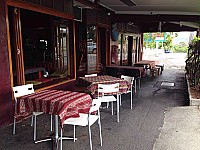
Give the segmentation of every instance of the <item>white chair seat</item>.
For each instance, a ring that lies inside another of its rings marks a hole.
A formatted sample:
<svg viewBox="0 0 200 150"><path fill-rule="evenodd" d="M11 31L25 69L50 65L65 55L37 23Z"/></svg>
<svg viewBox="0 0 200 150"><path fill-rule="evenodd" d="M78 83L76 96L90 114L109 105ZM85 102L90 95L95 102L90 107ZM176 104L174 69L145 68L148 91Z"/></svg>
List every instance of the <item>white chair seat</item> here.
<svg viewBox="0 0 200 150"><path fill-rule="evenodd" d="M15 112L17 109L17 98L22 96L34 93L34 91L33 84L25 84L27 85L22 85L13 87L13 91L15 102ZM34 133L33 138L36 143L36 135L37 137L36 132L36 116L38 116L44 113L42 112L34 112L33 111L32 116L31 126L34 126ZM13 134L17 133L16 132L16 117L14 116L13 130ZM51 132L52 130L52 114L51 116Z"/></svg>
<svg viewBox="0 0 200 150"><path fill-rule="evenodd" d="M80 113L79 115L81 116L77 118L70 118L64 121L64 124L72 125L81 126L87 126L88 124L88 119L87 121L88 115L89 114L84 114ZM95 115L90 115L89 119L90 125L90 127L93 123L94 125L94 122L98 120L99 117Z"/></svg>
<svg viewBox="0 0 200 150"><path fill-rule="evenodd" d="M78 126L88 126L89 140L90 146L90 150L92 150L92 146L91 131L91 127L89 126L93 125L98 119L99 131L100 140L100 144L102 147L102 143L101 126L100 115L99 108L101 105L101 101L98 99L93 99L92 106L91 106L88 114L79 113L80 117L74 118L69 118L64 121L63 125L67 124L68 125L73 125L74 127L74 136L73 138L75 143L76 138L75 135L76 132L75 127ZM63 139L72 139L70 138L64 138L63 135L63 129L61 129L60 136L60 150L62 150L62 143ZM94 111L95 113L95 114L93 113Z"/></svg>
<svg viewBox="0 0 200 150"><path fill-rule="evenodd" d="M98 84L98 99L102 102L107 102L107 108L110 101L111 102L111 106L112 114L113 116L113 102L116 101L117 103L117 122L119 122L119 83L116 83L112 84ZM110 92L112 95L108 95ZM116 96L112 96L115 94L117 96L115 97ZM113 93L114 93L113 95L112 92Z"/></svg>
<svg viewBox="0 0 200 150"><path fill-rule="evenodd" d="M128 89L126 93L122 93L125 94L131 93L130 94L130 98L131 104L130 103L131 107L132 110L133 97L132 93L133 95L133 88L132 90L133 86L135 89L135 94L136 92L136 80L135 83L135 88L133 85L133 81L134 83L135 78L133 77L122 75L121 74L121 79L123 79L129 82L130 84L130 89ZM122 94L120 94L120 106L121 104Z"/></svg>
<svg viewBox="0 0 200 150"><path fill-rule="evenodd" d="M117 100L113 95L109 95L107 96L99 97L98 99L102 102L110 102L117 101Z"/></svg>
<svg viewBox="0 0 200 150"><path fill-rule="evenodd" d="M87 74L89 75L85 75L85 77L93 77L98 75L96 74Z"/></svg>
<svg viewBox="0 0 200 150"><path fill-rule="evenodd" d="M131 90L127 90L126 93L131 93Z"/></svg>
<svg viewBox="0 0 200 150"><path fill-rule="evenodd" d="M37 116L43 114L43 112L33 112L33 115Z"/></svg>

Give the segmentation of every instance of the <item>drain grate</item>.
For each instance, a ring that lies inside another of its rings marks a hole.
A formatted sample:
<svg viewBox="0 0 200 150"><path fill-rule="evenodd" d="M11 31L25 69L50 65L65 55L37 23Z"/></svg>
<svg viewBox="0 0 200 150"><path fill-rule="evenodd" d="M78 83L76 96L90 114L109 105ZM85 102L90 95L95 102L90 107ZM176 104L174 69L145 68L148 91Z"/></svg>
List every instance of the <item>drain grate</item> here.
<svg viewBox="0 0 200 150"><path fill-rule="evenodd" d="M175 86L174 82L163 82L162 81L161 86L166 86L171 87Z"/></svg>

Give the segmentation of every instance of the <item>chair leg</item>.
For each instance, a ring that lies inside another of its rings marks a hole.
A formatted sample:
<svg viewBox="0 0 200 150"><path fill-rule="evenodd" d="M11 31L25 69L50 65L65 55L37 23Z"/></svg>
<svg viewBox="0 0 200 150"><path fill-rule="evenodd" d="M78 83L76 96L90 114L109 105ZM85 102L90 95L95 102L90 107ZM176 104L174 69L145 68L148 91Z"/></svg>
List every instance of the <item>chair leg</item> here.
<svg viewBox="0 0 200 150"><path fill-rule="evenodd" d="M121 107L122 95L121 93L119 97L120 101L120 105Z"/></svg>
<svg viewBox="0 0 200 150"><path fill-rule="evenodd" d="M107 102L107 107L106 108L110 107L109 106L109 102Z"/></svg>
<svg viewBox="0 0 200 150"><path fill-rule="evenodd" d="M100 140L100 144L102 147L102 138L101 127L100 116L98 120L99 128L99 132Z"/></svg>
<svg viewBox="0 0 200 150"><path fill-rule="evenodd" d="M36 120L36 115L34 115L34 141L36 141L36 125L37 123L36 122L37 118Z"/></svg>
<svg viewBox="0 0 200 150"><path fill-rule="evenodd" d="M60 150L62 150L62 142L63 130L62 132L63 129L61 127L60 138Z"/></svg>
<svg viewBox="0 0 200 150"><path fill-rule="evenodd" d="M33 121L34 118L34 115L32 114L31 122L31 126L33 126L34 119Z"/></svg>
<svg viewBox="0 0 200 150"><path fill-rule="evenodd" d="M13 134L17 133L16 132L16 118L14 116L13 128Z"/></svg>
<svg viewBox="0 0 200 150"><path fill-rule="evenodd" d="M135 91L135 95L136 94L137 86L137 80L136 78L134 87Z"/></svg>
<svg viewBox="0 0 200 150"><path fill-rule="evenodd" d="M74 124L74 143L76 139L76 128Z"/></svg>
<svg viewBox="0 0 200 150"><path fill-rule="evenodd" d="M54 116L50 115L50 131L53 131L53 117Z"/></svg>
<svg viewBox="0 0 200 150"><path fill-rule="evenodd" d="M91 134L91 130L90 125L88 125L89 137L90 150L92 150L92 143Z"/></svg>
<svg viewBox="0 0 200 150"><path fill-rule="evenodd" d="M113 111L113 102L111 102L111 106L112 116L114 114Z"/></svg>
<svg viewBox="0 0 200 150"><path fill-rule="evenodd" d="M119 122L119 95L117 95L117 122Z"/></svg>
<svg viewBox="0 0 200 150"><path fill-rule="evenodd" d="M131 86L131 94L130 92L131 96L131 100L130 98L131 102L131 110L133 106L132 107L133 103L133 94L132 90L133 91Z"/></svg>

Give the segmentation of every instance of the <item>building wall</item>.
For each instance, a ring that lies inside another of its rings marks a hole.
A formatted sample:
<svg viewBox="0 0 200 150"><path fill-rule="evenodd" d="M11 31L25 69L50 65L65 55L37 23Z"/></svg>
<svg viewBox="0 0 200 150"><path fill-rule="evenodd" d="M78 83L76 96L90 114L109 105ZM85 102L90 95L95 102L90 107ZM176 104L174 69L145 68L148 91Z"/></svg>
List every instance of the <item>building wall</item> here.
<svg viewBox="0 0 200 150"><path fill-rule="evenodd" d="M6 12L7 7L6 2L8 0L0 0L0 127L8 125L13 123L14 105L12 98L12 80L10 74L10 69L9 52L7 31ZM61 0L59 1L63 3L61 4L63 5L52 4L51 10L56 10L54 11L59 13L57 14L65 17L67 15L62 15L63 13L67 14L69 18L73 15L73 0ZM30 4L30 5L28 5L27 9L31 8L31 4L32 3L38 1L36 0L32 1L26 0L28 1L16 0L12 0L8 3L12 5L10 6L18 5L23 8L24 7L19 4ZM38 4L34 3L33 9L34 7L37 4L39 9L40 5L43 7L50 7L50 2L49 0L47 5L47 1L41 1L43 2ZM16 1L20 2L22 3L16 3L18 2Z"/></svg>
<svg viewBox="0 0 200 150"><path fill-rule="evenodd" d="M6 9L5 0L1 0L0 3L0 73L1 71L0 76L0 126L11 123L13 119L13 113L12 96L11 87L10 72L9 68L10 69L9 59L8 48L6 24L6 14L5 7Z"/></svg>
<svg viewBox="0 0 200 150"><path fill-rule="evenodd" d="M9 60L8 41L7 33L6 14L6 0L0 0L0 53L0 74L1 72L0 81L0 127L4 125L11 124L13 121L13 112L12 89L12 80L10 76L10 64ZM42 0L40 0L41 3L35 3L39 1L38 0L10 0L8 5L14 6L16 5L17 7L22 8L26 8L26 6L29 6L27 9L35 10L35 4L39 6L36 10L42 13L44 12L43 8L47 7L51 10L53 10L58 13L57 15L62 17L64 12L64 17L69 17L73 17L73 0L59 0L60 3L54 3L56 4L52 3L57 1L50 0L48 1ZM109 28L111 25L111 20L109 14L108 16L106 12L99 11L89 10L86 12L86 16L87 24L91 24L98 25L105 28ZM53 12L51 11L47 13L47 10L45 10L45 13L50 14ZM66 16L66 14L69 14L69 16ZM22 5L22 4L27 4L23 6ZM34 4L33 7L30 6ZM110 42L107 44L110 45ZM111 56L109 55L108 55L109 58ZM132 27L130 30L132 31ZM108 51L110 50L108 47ZM110 54L110 52L106 53Z"/></svg>

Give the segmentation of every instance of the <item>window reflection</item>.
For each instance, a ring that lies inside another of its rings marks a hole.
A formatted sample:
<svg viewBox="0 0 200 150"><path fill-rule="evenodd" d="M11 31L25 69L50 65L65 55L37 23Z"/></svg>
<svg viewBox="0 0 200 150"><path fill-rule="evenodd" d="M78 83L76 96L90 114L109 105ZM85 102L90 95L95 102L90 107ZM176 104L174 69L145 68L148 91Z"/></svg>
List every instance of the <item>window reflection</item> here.
<svg viewBox="0 0 200 150"><path fill-rule="evenodd" d="M97 71L97 67L96 63L97 65L96 59L97 61L97 48L96 44L97 46L96 41L96 26L88 26L87 29L87 69L88 73L94 72Z"/></svg>

